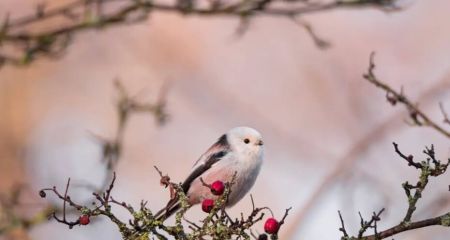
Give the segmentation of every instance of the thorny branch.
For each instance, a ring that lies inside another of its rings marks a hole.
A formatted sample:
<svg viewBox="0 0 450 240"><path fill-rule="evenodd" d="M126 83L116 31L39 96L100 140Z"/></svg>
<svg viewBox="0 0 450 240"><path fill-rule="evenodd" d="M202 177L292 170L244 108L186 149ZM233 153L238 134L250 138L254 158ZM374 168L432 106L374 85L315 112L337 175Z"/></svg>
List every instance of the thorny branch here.
<svg viewBox="0 0 450 240"><path fill-rule="evenodd" d="M401 152L397 143L393 143L396 152L399 156L407 161L409 166L412 166L420 171L419 180L414 184L410 184L408 181L402 184L406 196L408 200L408 208L404 217L398 225L379 232L377 228L377 222L381 221L380 217L384 209L383 209L377 213L374 212L371 219L367 221L359 214L361 219L360 224L361 226L357 236L350 236L345 228L344 221L340 211L338 211L341 224L341 228L339 228L343 235L340 240L376 240L388 238L394 235L414 229L437 225L439 226L450 227L450 212L437 217L418 221L412 221L412 217L416 209L417 202L423 197L423 193L429 181L430 177L437 177L445 173L450 163L450 157L447 161L447 163L443 163L436 158L433 144L430 148L426 147L423 152L426 156L426 159L419 162L415 162L412 155L407 155ZM373 235L365 235L368 229L373 229Z"/></svg>
<svg viewBox="0 0 450 240"><path fill-rule="evenodd" d="M367 73L362 76L377 87L383 89L386 93L386 100L394 106L399 103L405 106L409 113L409 117L412 121L412 125L419 126L424 126L432 128L448 138L450 138L450 130L448 130L438 124L429 117L415 104L404 94L402 90L399 92L395 90L391 87L378 79L374 72L375 67L374 58L374 53L372 53L370 57L370 62L369 67ZM444 117L444 123L449 123L448 116L444 109L442 104L439 106Z"/></svg>
<svg viewBox="0 0 450 240"><path fill-rule="evenodd" d="M63 194L55 187L43 189L39 192L41 197L47 197L47 192L51 192L63 201L63 210L67 204L77 211L80 217L69 221L64 209L62 213L62 217L58 217L57 213L53 213L53 218L57 221L71 228L78 225L87 225L90 221L81 221L82 218L86 219L102 216L106 217L117 226L122 235L123 239L148 239L153 236L159 239L167 239L167 236L171 236L175 239L204 239L205 236L209 236L215 239L228 239L237 238L250 239L251 227L263 218L264 214L262 211L268 209L267 207L260 208L256 208L252 199L253 210L247 218L241 213L241 219L237 218L234 220L227 214L224 207L231 191L231 185L234 184L234 180L226 184L225 192L216 200L212 209L199 224L193 222L185 219L185 213L190 208L187 197L179 184L173 183L167 175L163 175L161 171L155 167L161 177L160 182L164 185L172 186L178 199L181 203L181 210L177 211L175 225L170 225L158 219L147 206L146 200L141 202L139 210L135 209L129 204L115 200L111 195L116 179L115 172L109 186L103 194L93 193L96 200L93 207L84 206L74 202L68 193L70 185L69 179ZM122 221L116 216L112 210L112 204L122 207L127 210L130 214L128 221ZM280 227L284 222L290 209L287 209L279 224ZM278 232L271 234L271 239L278 239ZM183 221L188 224L188 231L183 223Z"/></svg>
<svg viewBox="0 0 450 240"><path fill-rule="evenodd" d="M304 21L299 21L299 17L309 14L343 8L362 8L371 7L380 9L384 11L392 11L399 10L395 4L396 0L346 0L320 1L294 0L289 1L279 0L239 0L232 2L228 2L220 0L178 0L173 4L163 2L144 0L75 0L75 1L59 7L48 9L45 4L39 4L33 14L19 18L11 18L9 14L5 16L0 28L0 64L25 65L30 63L39 57L44 56L52 58L61 56L73 39L74 35L80 32L92 29L102 29L106 27L123 24L130 24L146 20L152 12L168 12L186 15L211 16L226 16L239 18L241 22L240 32L246 29L252 17L264 15L284 17L295 21L307 31L317 45L322 48L328 47L328 43L317 36L310 25ZM53 28L36 31L32 30L34 26L45 23L53 19L59 19L58 26Z"/></svg>

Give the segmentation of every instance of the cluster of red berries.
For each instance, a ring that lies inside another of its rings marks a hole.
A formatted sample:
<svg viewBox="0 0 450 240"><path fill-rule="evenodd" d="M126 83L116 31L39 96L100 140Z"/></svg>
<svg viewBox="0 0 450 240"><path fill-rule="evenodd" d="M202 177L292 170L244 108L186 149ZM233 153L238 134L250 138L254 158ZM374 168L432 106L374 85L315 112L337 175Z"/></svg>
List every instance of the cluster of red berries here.
<svg viewBox="0 0 450 240"><path fill-rule="evenodd" d="M278 232L280 224L279 223L276 219L272 217L267 219L264 225L264 229L267 234L275 234ZM225 186L223 182L218 180L218 181L213 182L209 187L210 187L211 191L214 195L218 196L222 195L225 189ZM201 206L203 211L207 213L210 213L214 206L214 200L212 199L204 199Z"/></svg>
<svg viewBox="0 0 450 240"><path fill-rule="evenodd" d="M272 217L267 219L264 225L264 229L267 234L275 234L278 232L279 228L279 223L276 219ZM219 196L223 194L225 189L225 184L221 181L214 181L210 186L211 191L214 195ZM210 213L214 206L214 200L212 199L204 199L202 203L202 210L207 213ZM87 225L91 222L90 221L89 215L83 214L85 215L83 215L79 217L79 221L80 225ZM265 234L261 234L258 238L259 239L267 239L267 236Z"/></svg>
<svg viewBox="0 0 450 240"><path fill-rule="evenodd" d="M223 182L218 180L218 181L213 182L210 186L211 191L214 195L219 196L223 194L225 189L225 186ZM214 200L212 199L204 199L202 203L202 210L207 213L210 213L214 206Z"/></svg>

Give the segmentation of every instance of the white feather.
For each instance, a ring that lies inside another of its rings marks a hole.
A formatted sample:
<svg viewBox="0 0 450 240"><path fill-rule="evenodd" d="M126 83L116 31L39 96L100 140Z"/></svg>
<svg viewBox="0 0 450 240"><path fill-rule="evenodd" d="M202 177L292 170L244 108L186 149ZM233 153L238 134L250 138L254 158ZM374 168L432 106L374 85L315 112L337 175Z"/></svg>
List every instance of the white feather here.
<svg viewBox="0 0 450 240"><path fill-rule="evenodd" d="M236 182L232 187L229 199L228 206L232 206L244 197L254 184L259 173L263 160L263 152L262 137L260 133L254 129L247 127L238 127L232 129L226 133L226 139L229 147L221 147L217 144L212 146L197 162L194 169L208 160L208 157L221 151L226 151L226 154L216 163L193 181L189 189L188 194L191 204L195 204L199 203L206 198L217 198L201 183L200 178L209 183L219 180L226 182L230 182L232 177L236 172Z"/></svg>

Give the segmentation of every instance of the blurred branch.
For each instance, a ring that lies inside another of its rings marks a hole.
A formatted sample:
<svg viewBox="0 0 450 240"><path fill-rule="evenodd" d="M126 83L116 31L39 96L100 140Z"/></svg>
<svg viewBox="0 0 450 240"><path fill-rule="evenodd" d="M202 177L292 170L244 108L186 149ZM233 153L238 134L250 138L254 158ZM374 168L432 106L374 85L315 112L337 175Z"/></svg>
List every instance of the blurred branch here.
<svg viewBox="0 0 450 240"><path fill-rule="evenodd" d="M167 84L163 86L159 93L158 100L154 103L140 102L134 97L130 96L127 90L118 79L114 83L118 93L118 99L116 103L116 107L118 122L114 138L111 140L94 135L99 140L102 145L103 152L102 157L103 161L106 162L106 169L108 172L109 177L105 179L105 180L100 191L102 191L107 187L115 170L121 155L121 151L124 139L125 130L129 120L132 115L142 113L150 113L155 119L157 124L161 126L166 123L168 119L168 115L166 111Z"/></svg>
<svg viewBox="0 0 450 240"><path fill-rule="evenodd" d="M404 94L402 90L400 92L396 91L391 87L378 79L374 72L375 67L374 58L374 53L372 53L370 57L370 64L367 73L362 76L377 87L383 89L386 93L386 98L389 103L394 106L399 103L405 106L408 111L410 119L412 120L412 124L416 126L424 126L429 127L435 130L450 139L450 131L445 129L439 125L418 108L417 104L413 104L409 98ZM444 116L444 122L448 123L448 117L441 104L441 110Z"/></svg>
<svg viewBox="0 0 450 240"><path fill-rule="evenodd" d="M116 80L115 84L119 97L116 104L116 108L118 120L118 123L114 139L110 141L104 140L104 158L108 163L108 169L112 170L120 155L121 151L120 151L123 140L126 127L130 118L133 114L144 113L148 113L154 116L156 122L160 127L168 121L168 115L166 111L166 103L167 87L165 84L159 93L160 95L155 103L145 103L137 101L134 97L130 96L126 89L120 81Z"/></svg>
<svg viewBox="0 0 450 240"><path fill-rule="evenodd" d="M166 111L167 86L164 85L160 92L157 100L153 103L141 102L130 95L123 85L119 81L115 81L115 86L118 93L118 99L116 105L116 109L118 118L118 122L114 138L110 140L97 136L95 136L98 141L99 139L103 149L102 160L106 163L105 167L107 172L107 176L99 189L90 185L83 185L81 187L92 188L97 199L99 198L98 192L103 192L106 188L106 193L110 194L115 178L115 169L120 158L126 127L129 120L133 114L144 113L148 113L154 116L158 125L160 126L166 123L168 119L168 115ZM60 194L55 188L40 190L40 197L46 197L46 191L52 191L61 199L65 199L62 209L52 205L42 206L35 206L37 213L30 217L23 217L18 211L26 207L19 199L24 189L23 184L12 189L10 193L4 195L0 195L0 236L6 236L13 230L20 229L27 233L30 228L48 221L48 217L52 215L58 221L72 227L81 223L78 219L74 221L69 221L66 217L69 213L67 209L67 204L77 210L81 211L83 207L73 202L68 195L68 191L70 183L69 178L64 194ZM56 216L62 211L62 219ZM74 213L71 210L70 214Z"/></svg>
<svg viewBox="0 0 450 240"><path fill-rule="evenodd" d="M443 104L441 103L439 104L441 112L444 118L443 122L446 124L450 124L450 120L447 113L444 108Z"/></svg>
<svg viewBox="0 0 450 240"><path fill-rule="evenodd" d="M74 35L80 32L92 29L102 29L109 26L134 23L146 20L152 12L168 12L186 15L211 16L227 16L241 19L241 32L245 30L251 17L266 15L284 17L290 19L309 14L345 8L377 8L384 11L395 11L400 9L395 5L396 0L335 0L326 2L301 0L239 0L235 2L224 2L220 0L210 0L206 2L199 0L177 0L174 4L145 0L78 0L59 7L48 9L43 3L37 6L34 14L11 20L7 14L0 28L0 64L25 65L30 63L40 56L57 57L61 55L70 43ZM59 18L67 22L57 27L36 31L31 31L31 27L54 18ZM301 23L319 47L323 47L327 45L316 36L309 24ZM6 49L15 49L7 53Z"/></svg>
<svg viewBox="0 0 450 240"><path fill-rule="evenodd" d="M21 201L22 196L26 188L26 185L18 185L13 187L9 193L0 195L0 236L4 236L8 237L9 233L18 230L22 232L26 232L27 231L34 226L48 221L48 215L52 212L57 210L50 206L45 207L41 210L36 213L29 216L25 216L20 211L29 206Z"/></svg>
<svg viewBox="0 0 450 240"><path fill-rule="evenodd" d="M299 26L304 28L311 38L317 47L321 49L326 49L330 47L331 47L331 43L326 40L322 38L318 35L317 34L312 25L308 22L302 19L296 18L295 16L293 17L292 18L292 22L293 21Z"/></svg>
<svg viewBox="0 0 450 240"><path fill-rule="evenodd" d="M344 220L339 210L338 212L341 223L341 228L339 229L343 235L340 240L375 240L388 238L397 234L415 229L431 226L441 226L450 227L450 211L444 214L436 217L418 221L411 221L412 217L416 209L417 202L423 197L423 193L429 181L430 177L438 177L445 173L450 163L450 157L447 161L447 163L441 163L441 161L436 158L433 144L430 148L426 147L423 153L427 156L425 160L416 163L413 156L404 154L400 151L397 144L393 143L396 152L399 156L407 161L409 166L412 166L420 171L419 179L414 185L407 182L403 183L402 186L405 192L408 202L408 207L405 216L399 224L379 232L377 228L377 222L381 221L380 216L384 209L383 209L377 213L373 213L372 218L368 221L364 220L360 213L360 222L361 227L357 236L350 236L345 228ZM368 229L373 229L373 235L368 235L364 236Z"/></svg>

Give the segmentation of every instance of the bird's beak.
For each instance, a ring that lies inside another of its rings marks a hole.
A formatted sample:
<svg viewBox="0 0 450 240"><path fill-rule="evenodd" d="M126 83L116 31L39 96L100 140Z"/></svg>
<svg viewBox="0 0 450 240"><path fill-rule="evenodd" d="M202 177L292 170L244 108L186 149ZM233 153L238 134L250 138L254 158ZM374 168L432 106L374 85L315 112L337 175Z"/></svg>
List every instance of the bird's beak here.
<svg viewBox="0 0 450 240"><path fill-rule="evenodd" d="M265 143L261 140L259 140L257 143L257 145L261 146Z"/></svg>

